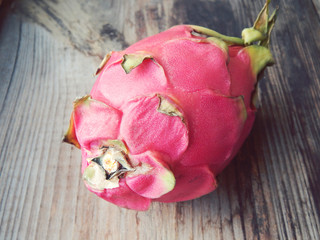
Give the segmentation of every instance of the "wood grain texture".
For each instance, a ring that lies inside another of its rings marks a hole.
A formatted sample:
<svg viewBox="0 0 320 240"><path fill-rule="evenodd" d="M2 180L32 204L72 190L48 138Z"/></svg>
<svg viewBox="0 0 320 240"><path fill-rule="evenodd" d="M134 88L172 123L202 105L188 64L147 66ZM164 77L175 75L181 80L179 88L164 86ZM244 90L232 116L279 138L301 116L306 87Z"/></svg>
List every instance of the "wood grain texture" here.
<svg viewBox="0 0 320 240"><path fill-rule="evenodd" d="M143 212L121 209L98 198L87 190L81 180L80 167L81 152L67 144L61 144L61 138L67 128L74 98L87 94L96 79L92 75L105 53L111 50L119 50L140 39L166 29L174 24L191 23L206 26L225 34L240 34L242 27L250 26L264 1L186 0L118 1L86 0L18 0L9 4L5 1L1 10L0 41L0 197L0 239L238 239L320 239L320 150L320 75L320 49L319 40L320 26L317 1L306 0L273 1L272 5L280 5L279 17L272 39L272 51L278 64L266 70L264 79L260 82L261 104L252 133L235 159L218 178L219 186L215 192L196 200L171 204L153 203L149 211Z"/></svg>

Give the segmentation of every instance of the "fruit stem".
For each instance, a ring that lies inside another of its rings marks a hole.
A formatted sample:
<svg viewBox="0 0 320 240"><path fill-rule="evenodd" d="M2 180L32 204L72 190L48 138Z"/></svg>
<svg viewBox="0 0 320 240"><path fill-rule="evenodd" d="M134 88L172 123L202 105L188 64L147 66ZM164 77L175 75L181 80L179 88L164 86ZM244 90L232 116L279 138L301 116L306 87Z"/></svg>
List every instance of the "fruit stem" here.
<svg viewBox="0 0 320 240"><path fill-rule="evenodd" d="M223 40L228 44L244 45L244 43L243 39L236 37L232 37L221 34L213 30L203 27L195 25L190 25L191 28L196 32L202 34L204 34L211 37L215 37Z"/></svg>

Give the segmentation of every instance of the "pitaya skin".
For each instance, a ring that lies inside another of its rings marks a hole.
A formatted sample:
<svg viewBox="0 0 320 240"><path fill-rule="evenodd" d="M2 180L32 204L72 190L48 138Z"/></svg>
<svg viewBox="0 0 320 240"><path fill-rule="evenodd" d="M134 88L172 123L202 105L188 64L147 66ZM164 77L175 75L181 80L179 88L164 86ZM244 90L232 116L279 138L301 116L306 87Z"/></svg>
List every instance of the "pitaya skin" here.
<svg viewBox="0 0 320 240"><path fill-rule="evenodd" d="M224 36L206 28L190 25L180 25L140 41L121 52L112 52L107 55L97 71L98 77L89 95L75 101L69 128L64 139L82 150L82 170L84 181L89 190L104 199L121 207L138 210L147 210L152 201L167 202L175 202L195 199L211 192L217 187L216 177L229 163L236 154L251 131L257 109L255 99L258 76L266 66L273 64L273 58L268 48L270 36L276 17L276 11L268 17L268 0L252 28L243 29L242 38Z"/></svg>

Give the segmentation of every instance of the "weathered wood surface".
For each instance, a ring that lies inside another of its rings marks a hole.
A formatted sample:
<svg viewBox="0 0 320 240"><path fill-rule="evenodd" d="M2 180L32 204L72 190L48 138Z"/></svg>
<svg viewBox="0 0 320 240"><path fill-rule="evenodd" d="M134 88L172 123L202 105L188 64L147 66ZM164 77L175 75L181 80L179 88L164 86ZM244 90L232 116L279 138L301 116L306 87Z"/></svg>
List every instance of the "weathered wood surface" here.
<svg viewBox="0 0 320 240"><path fill-rule="evenodd" d="M273 1L273 6L280 5L279 17L272 39L272 51L278 63L266 71L264 79L260 82L261 94L261 106L252 132L239 154L228 168L218 178L220 187L214 192L197 200L170 204L154 203L149 211L143 212L121 209L98 198L87 190L81 180L80 167L80 151L60 141L67 127L74 97L88 93L95 79L92 75L104 54L111 50L119 50L140 39L166 29L174 24L189 23L207 26L226 34L240 34L241 28L250 26L264 1L220 0L205 1L191 0L114 1L94 0L18 0L13 2L3 1L1 7L0 44L0 218L0 239L238 239L319 239L320 197L320 75L320 44L319 2L308 0Z"/></svg>

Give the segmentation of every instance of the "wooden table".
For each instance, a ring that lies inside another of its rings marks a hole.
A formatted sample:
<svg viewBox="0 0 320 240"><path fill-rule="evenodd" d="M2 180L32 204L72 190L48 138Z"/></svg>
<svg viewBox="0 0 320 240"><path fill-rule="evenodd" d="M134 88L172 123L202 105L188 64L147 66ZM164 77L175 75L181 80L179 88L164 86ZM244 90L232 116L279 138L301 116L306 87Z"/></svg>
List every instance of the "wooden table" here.
<svg viewBox="0 0 320 240"><path fill-rule="evenodd" d="M104 201L88 191L81 180L80 165L80 151L60 141L67 127L74 99L89 92L95 80L93 74L104 54L111 50L120 50L142 38L166 29L175 24L188 23L206 26L228 35L240 34L242 28L251 26L264 1L214 0L154 0L150 1L112 0L19 0L14 1L3 1L1 6L0 51L0 239L213 239L319 239L320 220L320 73L320 4L318 0L303 0L273 1L272 6L280 5L279 17L272 38L272 50L277 64L265 72L264 79L260 82L261 96L261 105L252 133L231 165L218 177L219 187L215 192L196 200L172 204L153 203L149 211L144 212L122 209Z"/></svg>

